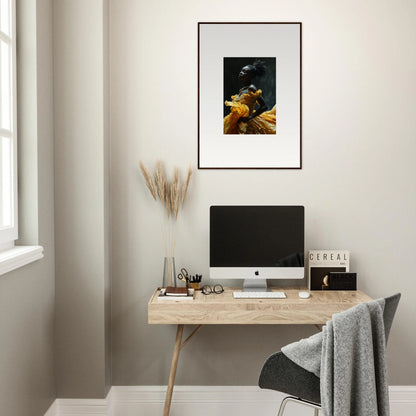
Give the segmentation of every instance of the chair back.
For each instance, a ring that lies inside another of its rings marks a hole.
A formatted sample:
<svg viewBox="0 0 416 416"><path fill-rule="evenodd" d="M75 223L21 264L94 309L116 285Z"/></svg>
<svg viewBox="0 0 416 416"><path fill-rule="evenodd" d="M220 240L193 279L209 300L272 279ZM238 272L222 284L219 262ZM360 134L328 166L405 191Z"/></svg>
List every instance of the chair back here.
<svg viewBox="0 0 416 416"><path fill-rule="evenodd" d="M385 298L385 306L383 316L385 332L385 336L386 342L387 344L387 342L392 324L397 308L401 296L400 292L396 294L389 297Z"/></svg>

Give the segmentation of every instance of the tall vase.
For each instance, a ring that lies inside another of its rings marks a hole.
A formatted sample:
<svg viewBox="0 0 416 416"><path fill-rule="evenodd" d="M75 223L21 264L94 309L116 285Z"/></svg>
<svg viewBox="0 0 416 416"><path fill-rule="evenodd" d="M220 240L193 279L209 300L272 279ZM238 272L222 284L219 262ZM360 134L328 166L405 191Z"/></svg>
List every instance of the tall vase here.
<svg viewBox="0 0 416 416"><path fill-rule="evenodd" d="M176 287L177 285L176 279L175 262L175 257L165 257L164 260L163 282L163 287L171 286Z"/></svg>

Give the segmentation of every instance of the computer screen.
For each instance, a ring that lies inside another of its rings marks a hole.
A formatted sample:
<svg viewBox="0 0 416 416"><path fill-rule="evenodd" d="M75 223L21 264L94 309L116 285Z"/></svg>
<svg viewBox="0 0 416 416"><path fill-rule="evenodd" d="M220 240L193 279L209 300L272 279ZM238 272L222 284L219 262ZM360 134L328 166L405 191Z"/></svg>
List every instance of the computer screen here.
<svg viewBox="0 0 416 416"><path fill-rule="evenodd" d="M271 278L279 279L294 278L299 279L304 277L304 206L211 206L210 211L210 277L215 278L226 278L262 279Z"/></svg>

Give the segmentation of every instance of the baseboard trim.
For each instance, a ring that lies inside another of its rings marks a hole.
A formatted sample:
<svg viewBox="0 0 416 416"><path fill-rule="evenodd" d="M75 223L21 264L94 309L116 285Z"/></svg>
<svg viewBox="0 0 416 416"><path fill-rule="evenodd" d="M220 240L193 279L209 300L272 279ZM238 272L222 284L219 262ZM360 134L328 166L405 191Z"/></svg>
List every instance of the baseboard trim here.
<svg viewBox="0 0 416 416"><path fill-rule="evenodd" d="M59 415L58 408L58 400L55 400L52 404L47 411L44 416L57 416Z"/></svg>
<svg viewBox="0 0 416 416"><path fill-rule="evenodd" d="M389 389L390 402L394 401L395 402L409 402L413 403L416 402L416 386L390 386Z"/></svg>
<svg viewBox="0 0 416 416"><path fill-rule="evenodd" d="M175 386L172 403L208 403L213 402L220 403L241 402L276 401L276 392L269 390L263 390L255 386ZM166 386L113 386L111 391L113 403L141 403L145 402L150 403L164 403L166 392Z"/></svg>
<svg viewBox="0 0 416 416"><path fill-rule="evenodd" d="M175 386L172 402L172 416L179 414L183 416L206 415L215 416L252 415L254 410L257 414L275 414L279 403L284 395L277 392L260 389L254 386ZM167 386L113 386L105 399L57 399L44 416L134 416L140 415L147 416L161 416ZM391 416L411 416L416 414L416 386L389 386L390 396ZM291 409L287 406L287 415L309 415L306 408L301 410L298 406Z"/></svg>
<svg viewBox="0 0 416 416"><path fill-rule="evenodd" d="M76 399L58 399L58 416L85 416L89 415L100 416L110 416L110 401L108 396L104 399L84 399L80 400Z"/></svg>

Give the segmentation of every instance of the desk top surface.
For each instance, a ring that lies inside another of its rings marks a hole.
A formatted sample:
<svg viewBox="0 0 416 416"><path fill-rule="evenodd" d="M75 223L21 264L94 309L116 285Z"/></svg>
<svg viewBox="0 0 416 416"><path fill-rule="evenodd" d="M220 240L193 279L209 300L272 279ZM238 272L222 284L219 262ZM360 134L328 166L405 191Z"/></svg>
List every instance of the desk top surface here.
<svg viewBox="0 0 416 416"><path fill-rule="evenodd" d="M241 290L241 288L225 288L224 293L220 294L203 295L200 291L196 291L194 300L157 300L160 289L159 287L154 292L148 304L148 324L315 324L322 325L332 318L333 314L343 311L357 304L372 300L369 296L360 291L312 291L309 299L302 299L298 297L299 290L308 290L305 288L271 288L277 291L284 291L287 297L283 299L233 299L233 291Z"/></svg>

